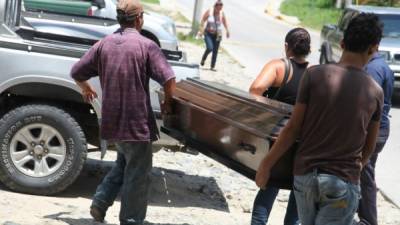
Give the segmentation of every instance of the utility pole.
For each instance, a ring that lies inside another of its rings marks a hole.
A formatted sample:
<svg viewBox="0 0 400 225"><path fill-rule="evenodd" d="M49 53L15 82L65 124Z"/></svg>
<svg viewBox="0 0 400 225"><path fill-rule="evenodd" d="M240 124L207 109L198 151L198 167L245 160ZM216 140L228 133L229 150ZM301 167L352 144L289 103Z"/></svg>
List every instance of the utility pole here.
<svg viewBox="0 0 400 225"><path fill-rule="evenodd" d="M339 9L341 9L343 4L343 1L341 0L336 0L336 2L335 7Z"/></svg>
<svg viewBox="0 0 400 225"><path fill-rule="evenodd" d="M191 33L192 35L196 35L198 31L201 19L202 14L201 16L203 5L203 0L195 0L194 10L193 14L192 27Z"/></svg>
<svg viewBox="0 0 400 225"><path fill-rule="evenodd" d="M344 7L342 6L346 7L350 6L352 4L353 0L336 0L336 5L335 3L336 8L340 9Z"/></svg>
<svg viewBox="0 0 400 225"><path fill-rule="evenodd" d="M347 7L353 4L351 3L354 1L350 0L345 0L345 7Z"/></svg>

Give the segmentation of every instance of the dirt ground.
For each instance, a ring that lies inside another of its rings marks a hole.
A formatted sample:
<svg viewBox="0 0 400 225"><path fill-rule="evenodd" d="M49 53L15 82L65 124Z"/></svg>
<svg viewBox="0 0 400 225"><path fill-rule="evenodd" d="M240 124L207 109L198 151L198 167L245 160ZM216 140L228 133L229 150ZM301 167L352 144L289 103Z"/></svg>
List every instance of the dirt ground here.
<svg viewBox="0 0 400 225"><path fill-rule="evenodd" d="M252 205L257 189L254 182L203 155L192 155L184 153L175 153L162 150L154 155L154 168L152 172L152 185L147 219L151 225L238 225L249 224L251 213ZM11 192L0 183L0 225L82 225L95 224L88 213L92 195L104 175L109 169L115 156L115 152L109 151L104 162L100 161L99 153L91 153L83 171L76 182L64 192L53 196L35 196ZM201 78L221 82L241 89L246 90L254 77L247 77L242 75L243 68L227 55L222 52L219 56L217 68L218 72L213 72L207 69L201 69ZM400 225L400 210L392 204L379 195L379 225ZM269 224L283 224L283 220L288 193L287 191L281 191L275 204ZM190 62L199 62L203 50L202 47L182 42L182 49L188 53ZM106 214L106 225L118 225L119 199Z"/></svg>

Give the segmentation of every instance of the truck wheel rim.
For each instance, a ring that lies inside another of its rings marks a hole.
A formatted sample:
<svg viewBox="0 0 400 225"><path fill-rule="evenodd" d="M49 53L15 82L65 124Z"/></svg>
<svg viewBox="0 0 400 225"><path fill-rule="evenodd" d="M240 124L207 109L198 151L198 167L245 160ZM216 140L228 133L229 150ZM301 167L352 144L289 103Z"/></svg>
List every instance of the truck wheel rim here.
<svg viewBox="0 0 400 225"><path fill-rule="evenodd" d="M15 134L10 143L10 155L13 163L17 170L18 170L24 174L36 178L45 177L52 174L62 166L66 158L66 144L60 133L52 127L44 124L30 124L19 129Z"/></svg>

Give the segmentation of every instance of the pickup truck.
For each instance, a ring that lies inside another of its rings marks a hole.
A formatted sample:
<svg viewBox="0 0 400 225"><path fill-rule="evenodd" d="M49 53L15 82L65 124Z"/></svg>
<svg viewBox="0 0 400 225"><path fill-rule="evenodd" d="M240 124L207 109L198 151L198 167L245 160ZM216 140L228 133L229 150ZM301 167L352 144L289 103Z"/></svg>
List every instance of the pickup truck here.
<svg viewBox="0 0 400 225"><path fill-rule="evenodd" d="M400 94L400 8L381 7L369 6L351 6L345 9L337 25L328 24L323 27L321 32L320 61L321 64L328 63L337 62L340 58L342 51L340 43L343 38L343 32L347 27L352 18L360 13L374 13L379 17L384 24L383 36L379 48L379 53L384 56L389 66L394 73L395 77L394 95Z"/></svg>
<svg viewBox="0 0 400 225"><path fill-rule="evenodd" d="M96 18L100 20L98 23L102 23L103 27L97 27L101 31L88 33L86 28L81 26L78 29L84 37L88 38L99 33L108 34L116 30L119 25L116 20L116 0L23 0L23 7L27 13L26 17L31 23L33 27L44 32L51 33L57 32L58 34L69 35L70 30L67 24L63 29L59 25L57 29L48 24L43 25L44 18L53 17L68 17L69 22L74 21L76 22L92 18L92 20ZM178 40L176 36L176 29L174 21L169 17L152 12L145 12L144 17L144 23L142 31L141 30L142 35L152 40L165 50L174 51L178 51ZM77 32L77 29L72 32Z"/></svg>
<svg viewBox="0 0 400 225"><path fill-rule="evenodd" d="M87 144L99 147L99 128L98 123L101 118L101 91L99 81L95 79L91 83L99 94L99 99L95 100L92 104L88 104L83 101L78 87L70 77L71 67L97 40L79 38L57 34L45 33L34 29L21 15L21 0L0 0L0 66L2 70L0 76L0 181L6 186L13 190L26 193L48 195L62 191L70 185L78 176L85 161L88 149ZM198 65L190 64L174 61L169 61L176 75L178 80L199 75ZM156 91L160 87L154 82L150 82L151 103L155 111L159 110L159 106Z"/></svg>

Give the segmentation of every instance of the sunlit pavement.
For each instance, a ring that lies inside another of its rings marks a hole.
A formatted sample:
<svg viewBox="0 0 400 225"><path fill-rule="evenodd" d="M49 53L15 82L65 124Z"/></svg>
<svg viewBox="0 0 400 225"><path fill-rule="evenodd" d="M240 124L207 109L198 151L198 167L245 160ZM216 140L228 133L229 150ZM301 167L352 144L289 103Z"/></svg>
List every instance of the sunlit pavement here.
<svg viewBox="0 0 400 225"><path fill-rule="evenodd" d="M398 98L395 105L391 110L391 131L389 139L382 152L379 156L377 163L377 169L376 174L377 184L385 196L395 203L396 205L400 207L400 102Z"/></svg>

